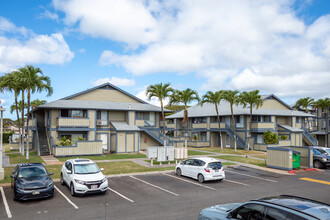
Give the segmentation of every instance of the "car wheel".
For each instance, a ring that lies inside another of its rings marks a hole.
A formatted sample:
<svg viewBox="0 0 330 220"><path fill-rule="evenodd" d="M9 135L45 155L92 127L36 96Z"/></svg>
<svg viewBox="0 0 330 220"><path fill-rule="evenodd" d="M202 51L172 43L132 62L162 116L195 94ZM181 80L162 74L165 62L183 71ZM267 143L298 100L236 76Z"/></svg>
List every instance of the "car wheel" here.
<svg viewBox="0 0 330 220"><path fill-rule="evenodd" d="M181 169L179 168L177 168L176 173L176 175L181 176L182 174Z"/></svg>
<svg viewBox="0 0 330 220"><path fill-rule="evenodd" d="M70 188L70 193L72 196L76 196L76 195L73 183L71 183Z"/></svg>
<svg viewBox="0 0 330 220"><path fill-rule="evenodd" d="M224 179L219 179L218 182L220 182Z"/></svg>
<svg viewBox="0 0 330 220"><path fill-rule="evenodd" d="M204 176L201 174L199 174L198 177L198 181L201 183L205 182L204 181Z"/></svg>
<svg viewBox="0 0 330 220"><path fill-rule="evenodd" d="M63 178L63 174L61 173L60 183L61 185L65 185L64 179Z"/></svg>
<svg viewBox="0 0 330 220"><path fill-rule="evenodd" d="M314 168L321 169L323 166L321 162L316 160L313 162Z"/></svg>
<svg viewBox="0 0 330 220"><path fill-rule="evenodd" d="M16 187L14 187L14 196L13 200L16 201L18 201L19 200L17 196L16 189Z"/></svg>

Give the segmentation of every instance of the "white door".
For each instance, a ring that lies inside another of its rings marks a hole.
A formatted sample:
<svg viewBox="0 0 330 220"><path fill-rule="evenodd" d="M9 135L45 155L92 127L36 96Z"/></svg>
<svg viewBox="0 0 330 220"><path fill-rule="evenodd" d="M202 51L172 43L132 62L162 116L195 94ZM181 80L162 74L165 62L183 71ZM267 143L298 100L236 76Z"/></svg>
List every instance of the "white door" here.
<svg viewBox="0 0 330 220"><path fill-rule="evenodd" d="M225 138L226 146L226 147L230 147L230 139L229 135L225 135L226 139Z"/></svg>
<svg viewBox="0 0 330 220"><path fill-rule="evenodd" d="M97 134L97 140L102 140L102 148L105 150L109 149L108 148L108 135L106 134Z"/></svg>

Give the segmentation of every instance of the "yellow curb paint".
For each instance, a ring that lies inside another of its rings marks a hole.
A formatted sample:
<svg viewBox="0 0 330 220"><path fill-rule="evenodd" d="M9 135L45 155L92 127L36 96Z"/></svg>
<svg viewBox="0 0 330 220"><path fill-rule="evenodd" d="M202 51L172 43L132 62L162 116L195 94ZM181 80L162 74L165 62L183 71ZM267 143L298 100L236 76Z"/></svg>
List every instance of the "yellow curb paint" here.
<svg viewBox="0 0 330 220"><path fill-rule="evenodd" d="M330 182L326 181L320 180L309 178L299 178L302 180L313 182L319 183L323 184L330 185Z"/></svg>

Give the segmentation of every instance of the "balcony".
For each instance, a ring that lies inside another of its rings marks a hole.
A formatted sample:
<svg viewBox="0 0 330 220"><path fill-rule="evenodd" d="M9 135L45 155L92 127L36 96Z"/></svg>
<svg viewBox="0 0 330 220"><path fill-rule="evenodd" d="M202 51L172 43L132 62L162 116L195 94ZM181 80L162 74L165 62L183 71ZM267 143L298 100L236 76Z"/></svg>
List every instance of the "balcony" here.
<svg viewBox="0 0 330 220"><path fill-rule="evenodd" d="M97 126L108 126L108 121L106 120L97 120Z"/></svg>
<svg viewBox="0 0 330 220"><path fill-rule="evenodd" d="M167 124L166 127L169 128L175 129L175 124L173 123L171 124Z"/></svg>
<svg viewBox="0 0 330 220"><path fill-rule="evenodd" d="M210 128L214 129L218 129L219 127L218 123L215 122L213 123L214 122L210 123ZM221 122L220 124L220 128L225 128L225 123Z"/></svg>
<svg viewBox="0 0 330 220"><path fill-rule="evenodd" d="M274 128L275 124L272 122L252 122L251 125L251 129L275 129L275 126Z"/></svg>
<svg viewBox="0 0 330 220"><path fill-rule="evenodd" d="M57 126L60 127L89 127L90 121L89 123L89 118L68 118L60 117L62 118L57 118Z"/></svg>
<svg viewBox="0 0 330 220"><path fill-rule="evenodd" d="M197 141L188 141L187 144L189 147L208 147L210 146L210 142L209 141L205 142Z"/></svg>
<svg viewBox="0 0 330 220"><path fill-rule="evenodd" d="M54 146L53 151L54 156L66 156L71 155L69 156L80 155L101 155L102 153L102 141L77 141L75 146Z"/></svg>
<svg viewBox="0 0 330 220"><path fill-rule="evenodd" d="M205 128L205 130L208 126L208 124L206 123L192 123L192 128Z"/></svg>

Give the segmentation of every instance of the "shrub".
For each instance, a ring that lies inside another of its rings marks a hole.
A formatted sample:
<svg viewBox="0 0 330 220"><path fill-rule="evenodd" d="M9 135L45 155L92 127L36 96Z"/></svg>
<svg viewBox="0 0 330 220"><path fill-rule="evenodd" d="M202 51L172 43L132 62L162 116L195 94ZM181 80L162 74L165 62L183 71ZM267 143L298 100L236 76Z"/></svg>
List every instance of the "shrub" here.
<svg viewBox="0 0 330 220"><path fill-rule="evenodd" d="M281 135L280 138L282 140L287 140L287 136L285 135Z"/></svg>
<svg viewBox="0 0 330 220"><path fill-rule="evenodd" d="M74 142L69 139L66 139L65 135L64 137L61 137L60 141L55 144L58 146L70 146L74 145Z"/></svg>
<svg viewBox="0 0 330 220"><path fill-rule="evenodd" d="M3 143L9 143L9 137L15 132L3 132Z"/></svg>
<svg viewBox="0 0 330 220"><path fill-rule="evenodd" d="M274 144L278 143L278 138L276 134L277 133L274 133L269 130L268 131L264 133L263 138L264 136L264 140L266 144Z"/></svg>
<svg viewBox="0 0 330 220"><path fill-rule="evenodd" d="M193 137L194 140L196 141L198 138L199 137L195 134Z"/></svg>

